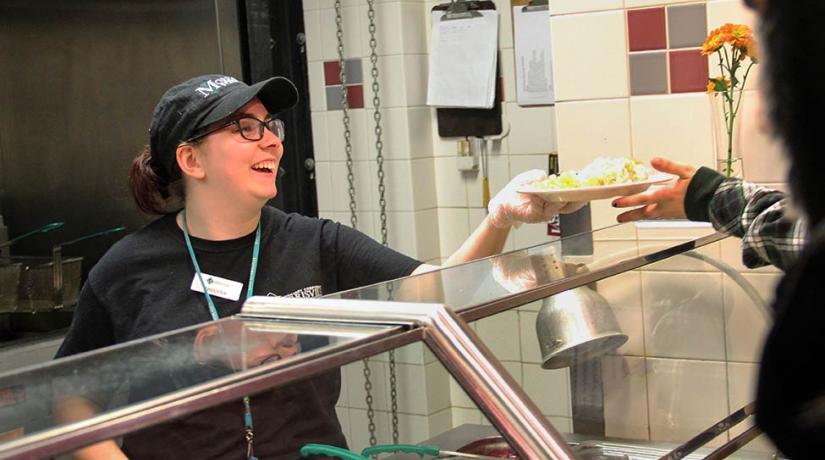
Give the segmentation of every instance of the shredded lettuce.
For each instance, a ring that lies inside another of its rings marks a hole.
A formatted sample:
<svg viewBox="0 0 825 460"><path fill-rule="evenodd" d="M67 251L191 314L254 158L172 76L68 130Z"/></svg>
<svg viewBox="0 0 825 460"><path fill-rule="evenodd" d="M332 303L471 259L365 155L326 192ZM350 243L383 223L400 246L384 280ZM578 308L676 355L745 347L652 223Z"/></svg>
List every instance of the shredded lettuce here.
<svg viewBox="0 0 825 460"><path fill-rule="evenodd" d="M599 157L580 171L567 171L552 175L545 179L531 184L538 189L563 189L629 183L647 180L650 176L650 170L638 160L625 158L609 158Z"/></svg>

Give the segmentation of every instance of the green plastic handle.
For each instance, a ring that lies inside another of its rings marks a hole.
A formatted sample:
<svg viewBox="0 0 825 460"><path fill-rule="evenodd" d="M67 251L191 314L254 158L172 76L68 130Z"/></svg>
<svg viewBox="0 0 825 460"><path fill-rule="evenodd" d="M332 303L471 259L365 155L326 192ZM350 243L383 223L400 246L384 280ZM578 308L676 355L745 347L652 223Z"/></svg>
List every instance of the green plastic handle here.
<svg viewBox="0 0 825 460"><path fill-rule="evenodd" d="M429 445L394 444L393 444L386 444L365 448L360 454L367 457L381 453L391 453L400 452L417 454L422 457L426 455L438 458L440 451L438 447Z"/></svg>
<svg viewBox="0 0 825 460"><path fill-rule="evenodd" d="M60 246L65 246L73 244L81 241L106 235L119 232L125 230L125 226L119 226L117 227L101 231L80 237L60 244Z"/></svg>
<svg viewBox="0 0 825 460"><path fill-rule="evenodd" d="M20 240L29 236L41 233L45 233L59 228L63 226L64 222L60 221L47 224L37 229L18 236L10 240L0 244L0 247L10 246L16 242Z"/></svg>
<svg viewBox="0 0 825 460"><path fill-rule="evenodd" d="M302 457L319 454L320 455L324 455L332 457L337 457L346 460L370 460L370 459L345 449L330 445L310 443L305 445L299 450Z"/></svg>

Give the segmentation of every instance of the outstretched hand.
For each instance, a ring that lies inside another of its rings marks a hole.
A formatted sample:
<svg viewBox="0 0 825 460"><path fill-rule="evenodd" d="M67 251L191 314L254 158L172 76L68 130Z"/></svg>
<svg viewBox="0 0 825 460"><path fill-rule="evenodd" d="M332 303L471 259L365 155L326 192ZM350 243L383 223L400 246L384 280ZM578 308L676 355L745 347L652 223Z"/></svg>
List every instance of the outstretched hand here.
<svg viewBox="0 0 825 460"><path fill-rule="evenodd" d="M586 203L570 202L551 203L535 195L522 193L516 191L522 186L545 179L547 175L543 170L534 169L520 174L514 178L489 202L488 209L490 222L494 227L501 228L520 225L522 222L531 223L547 222L554 216L560 213L571 213L581 208Z"/></svg>
<svg viewBox="0 0 825 460"><path fill-rule="evenodd" d="M678 177L675 183L637 194L615 199L612 203L614 207L621 208L636 207L636 208L618 215L616 219L620 222L626 222L644 219L671 218L686 218L684 205L685 195L690 182L696 172L696 168L692 166L657 157L651 161L651 165L658 171L675 175Z"/></svg>

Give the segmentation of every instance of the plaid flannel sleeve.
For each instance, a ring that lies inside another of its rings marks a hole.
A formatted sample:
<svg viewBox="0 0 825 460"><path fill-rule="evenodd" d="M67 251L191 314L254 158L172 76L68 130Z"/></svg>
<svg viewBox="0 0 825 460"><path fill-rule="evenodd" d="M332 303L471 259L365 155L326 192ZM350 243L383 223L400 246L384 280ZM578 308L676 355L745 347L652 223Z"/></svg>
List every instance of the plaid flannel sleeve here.
<svg viewBox="0 0 825 460"><path fill-rule="evenodd" d="M754 268L771 264L785 271L796 260L806 240L807 226L803 219L788 218L788 199L782 192L732 178L723 181L713 194L708 206L709 220L718 231L742 238L743 248L743 262L747 267Z"/></svg>

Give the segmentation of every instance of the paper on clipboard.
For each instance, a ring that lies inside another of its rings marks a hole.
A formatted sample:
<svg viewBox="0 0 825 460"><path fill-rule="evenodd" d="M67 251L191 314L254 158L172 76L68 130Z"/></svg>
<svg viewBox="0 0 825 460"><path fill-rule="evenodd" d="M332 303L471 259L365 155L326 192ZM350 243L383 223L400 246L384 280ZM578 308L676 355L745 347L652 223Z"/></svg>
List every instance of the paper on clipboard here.
<svg viewBox="0 0 825 460"><path fill-rule="evenodd" d="M432 22L431 49L428 83L427 105L439 107L492 108L494 103L496 78L498 31L498 12L494 10L478 10L482 17L441 21L444 11L433 11L431 17Z"/></svg>
<svg viewBox="0 0 825 460"><path fill-rule="evenodd" d="M513 6L517 103L522 106L555 104L555 100L553 83L552 52L550 30L550 18L548 10L525 10L523 6Z"/></svg>

